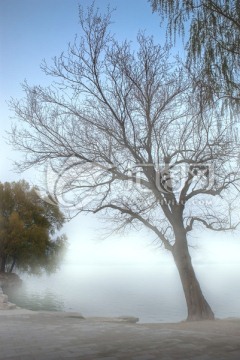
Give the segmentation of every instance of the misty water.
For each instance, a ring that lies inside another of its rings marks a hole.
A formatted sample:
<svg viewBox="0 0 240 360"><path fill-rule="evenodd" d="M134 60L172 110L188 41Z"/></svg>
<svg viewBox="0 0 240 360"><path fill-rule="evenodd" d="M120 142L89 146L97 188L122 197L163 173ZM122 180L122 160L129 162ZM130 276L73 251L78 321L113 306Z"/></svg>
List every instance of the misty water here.
<svg viewBox="0 0 240 360"><path fill-rule="evenodd" d="M45 275L40 277L24 275L20 275L23 280L23 286L14 292L9 292L10 300L19 306L35 310L56 310L81 312L85 316L118 316L129 315L139 317L141 322L174 322L186 319L186 307L183 293L176 268L168 264L150 266L84 266L67 264L62 266L60 271L50 276ZM196 264L195 269L203 291L217 318L232 317L240 317L240 263L227 263L225 264Z"/></svg>

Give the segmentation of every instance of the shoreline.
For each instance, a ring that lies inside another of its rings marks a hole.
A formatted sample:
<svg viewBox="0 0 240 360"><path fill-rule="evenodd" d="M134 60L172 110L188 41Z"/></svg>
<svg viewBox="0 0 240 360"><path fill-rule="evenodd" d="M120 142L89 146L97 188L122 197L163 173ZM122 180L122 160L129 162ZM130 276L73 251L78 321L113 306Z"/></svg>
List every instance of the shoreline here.
<svg viewBox="0 0 240 360"><path fill-rule="evenodd" d="M30 315L58 316L64 318L64 317L69 318L69 317L76 318L87 321L93 321L93 320L105 322L117 322L134 324L138 325L159 326L184 325L188 326L195 324L205 324L228 322L233 322L240 323L240 317L235 317L233 316L221 318L216 318L212 320L188 321L183 319L179 321L147 322L143 322L138 318L130 315L122 316L88 316L86 317L81 313L77 311L52 310L33 310L20 307L16 305L16 308L6 309L0 309L0 316Z"/></svg>
<svg viewBox="0 0 240 360"><path fill-rule="evenodd" d="M184 324L182 323L190 324L197 323L195 324L201 323L210 322L208 323L219 321L240 321L240 317L231 316L227 317L220 318L216 318L213 320L209 320L189 321L185 320L173 321L151 322L141 322L140 318L129 315L115 316L89 316L85 317L81 312L76 311L54 310L34 310L21 307L17 305L15 308L7 309L0 309L0 315L16 315L27 314L32 315L36 314L51 315L57 315L61 316L68 315L66 316L72 315L82 319L82 320L97 319L104 321L118 321L120 320L131 323L135 323L139 325L144 324L150 325L150 324L154 325L158 325L165 324L165 325L172 324Z"/></svg>

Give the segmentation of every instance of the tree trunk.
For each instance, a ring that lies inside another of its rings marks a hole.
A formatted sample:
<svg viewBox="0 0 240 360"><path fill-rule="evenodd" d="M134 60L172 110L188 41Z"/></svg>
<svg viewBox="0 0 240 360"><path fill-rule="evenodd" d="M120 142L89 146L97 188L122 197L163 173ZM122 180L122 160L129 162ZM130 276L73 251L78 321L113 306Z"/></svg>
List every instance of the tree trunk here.
<svg viewBox="0 0 240 360"><path fill-rule="evenodd" d="M188 313L187 321L206 320L214 320L214 314L211 308L204 297L201 290L199 283L197 279L193 268L189 251L186 237L186 233L182 230L181 234L178 233L172 254L173 254L174 260L178 269L184 292L187 305Z"/></svg>
<svg viewBox="0 0 240 360"><path fill-rule="evenodd" d="M14 258L11 265L9 272L9 273L13 273L12 272L16 263L16 258Z"/></svg>
<svg viewBox="0 0 240 360"><path fill-rule="evenodd" d="M5 272L6 264L6 259L7 261L6 256L2 256L0 259L0 272Z"/></svg>

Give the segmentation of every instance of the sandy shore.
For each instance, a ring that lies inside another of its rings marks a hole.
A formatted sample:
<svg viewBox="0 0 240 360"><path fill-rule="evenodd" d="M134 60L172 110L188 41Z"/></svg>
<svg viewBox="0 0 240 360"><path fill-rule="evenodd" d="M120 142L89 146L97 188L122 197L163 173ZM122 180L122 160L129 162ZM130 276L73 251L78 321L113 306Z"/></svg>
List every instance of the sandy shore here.
<svg viewBox="0 0 240 360"><path fill-rule="evenodd" d="M21 309L0 311L0 359L36 360L65 359L75 359L92 360L96 359L107 360L122 359L145 360L162 360L181 359L211 360L215 359L222 360L240 360L240 319L228 319L211 321L149 324L136 324L112 318L92 318L82 319L81 314L75 313L53 312L37 312Z"/></svg>

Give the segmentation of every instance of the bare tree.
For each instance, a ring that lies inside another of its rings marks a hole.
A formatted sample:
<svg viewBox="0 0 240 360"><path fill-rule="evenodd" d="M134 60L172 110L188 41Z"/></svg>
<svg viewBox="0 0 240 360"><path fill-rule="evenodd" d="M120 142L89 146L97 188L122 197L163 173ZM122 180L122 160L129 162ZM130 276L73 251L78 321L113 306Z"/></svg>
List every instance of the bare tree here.
<svg viewBox="0 0 240 360"><path fill-rule="evenodd" d="M195 225L202 226L212 230L219 231L235 228L238 222L237 217L225 210L237 200L237 187L239 179L237 165L238 152L229 130L219 119L220 114L213 109L201 106L201 94L193 93L189 76L180 68L170 62L168 49L155 44L152 38L139 33L137 40L138 48L133 52L128 42L119 44L111 35L108 29L111 21L111 11L103 16L91 6L85 14L80 8L80 21L82 29L82 37L69 46L68 51L55 58L52 66L43 63L43 69L47 75L55 77L54 83L48 88L24 84L25 97L22 101L12 100L12 107L23 127L14 127L12 131L12 142L16 148L25 152L26 158L20 166L24 169L48 163L47 179L53 186L52 197L64 199L65 204L70 204L79 212L99 213L112 220L116 231L130 226L147 227L167 250L171 252L179 272L188 308L188 320L213 319L214 315L203 295L192 265L188 245L188 235Z"/></svg>

